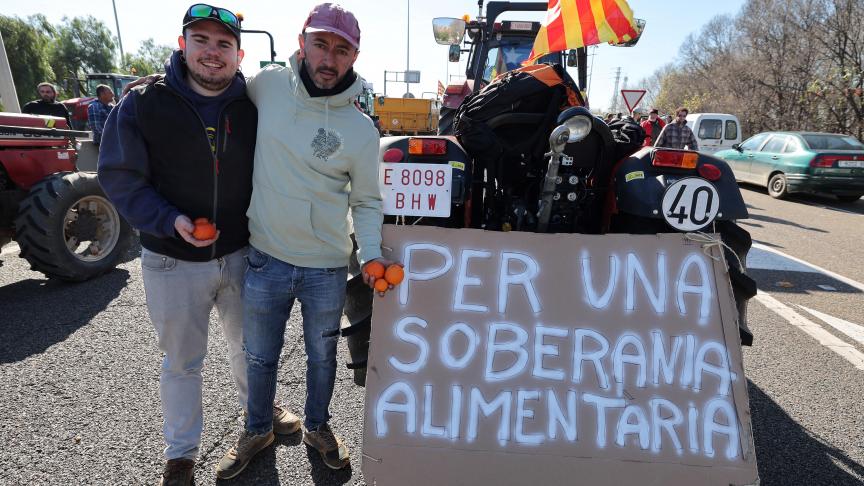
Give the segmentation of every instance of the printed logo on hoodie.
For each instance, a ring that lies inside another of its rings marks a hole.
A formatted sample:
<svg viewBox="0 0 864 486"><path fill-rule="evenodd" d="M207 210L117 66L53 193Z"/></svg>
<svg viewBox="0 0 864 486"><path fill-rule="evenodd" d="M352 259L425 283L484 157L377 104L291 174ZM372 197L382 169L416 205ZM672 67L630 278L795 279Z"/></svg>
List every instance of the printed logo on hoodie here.
<svg viewBox="0 0 864 486"><path fill-rule="evenodd" d="M343 144L343 138L341 134L334 130L326 130L323 128L319 128L317 134L311 144L314 156L326 162L332 157L338 155L342 148Z"/></svg>

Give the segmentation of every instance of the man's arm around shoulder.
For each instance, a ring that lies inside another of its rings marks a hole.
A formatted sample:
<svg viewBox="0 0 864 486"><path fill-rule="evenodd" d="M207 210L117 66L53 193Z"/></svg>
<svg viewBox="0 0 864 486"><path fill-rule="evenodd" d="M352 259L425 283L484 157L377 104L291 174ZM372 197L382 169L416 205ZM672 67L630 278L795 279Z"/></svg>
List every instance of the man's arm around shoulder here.
<svg viewBox="0 0 864 486"><path fill-rule="evenodd" d="M175 237L175 220L182 213L158 193L151 183L148 150L137 121L135 103L139 96L137 92L133 92L123 98L118 106L112 110L104 126L98 162L98 179L104 191L124 218L135 228L162 238Z"/></svg>

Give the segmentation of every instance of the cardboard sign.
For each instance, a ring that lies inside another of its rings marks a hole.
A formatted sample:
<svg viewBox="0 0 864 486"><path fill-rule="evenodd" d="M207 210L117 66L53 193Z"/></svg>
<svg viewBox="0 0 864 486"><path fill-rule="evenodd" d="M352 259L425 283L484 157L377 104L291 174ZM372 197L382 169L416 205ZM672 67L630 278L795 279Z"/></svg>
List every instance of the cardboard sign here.
<svg viewBox="0 0 864 486"><path fill-rule="evenodd" d="M548 235L386 225L383 242L405 266L405 281L384 297L375 299L365 407L363 476L370 485L570 484L601 485L746 485L758 482L747 394L733 296L719 248L710 249L717 261L704 254L702 244L687 240L683 234L653 235Z"/></svg>

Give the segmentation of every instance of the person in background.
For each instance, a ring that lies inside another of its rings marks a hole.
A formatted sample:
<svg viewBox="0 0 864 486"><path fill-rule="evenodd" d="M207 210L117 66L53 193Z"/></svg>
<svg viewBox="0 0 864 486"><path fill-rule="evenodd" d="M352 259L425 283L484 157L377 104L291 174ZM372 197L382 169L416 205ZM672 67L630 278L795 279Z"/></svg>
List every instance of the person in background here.
<svg viewBox="0 0 864 486"><path fill-rule="evenodd" d="M67 123L71 129L71 120L70 115L67 109L63 104L56 101L57 92L53 84L44 81L37 86L37 92L40 98L26 103L22 109L22 113L37 115L45 115L58 117L66 119Z"/></svg>
<svg viewBox="0 0 864 486"><path fill-rule="evenodd" d="M99 147L104 126L114 105L114 94L112 89L108 85L101 84L96 87L96 93L97 99L90 103L88 107L88 123L92 132L93 143Z"/></svg>
<svg viewBox="0 0 864 486"><path fill-rule="evenodd" d="M240 48L241 23L235 14L225 9L197 3L185 11L179 45L167 63L164 79L132 89L109 115L102 138L98 167L99 181L110 200L131 225L140 230L142 273L147 306L163 356L159 386L164 421L165 459L160 486L188 486L192 483L203 430L202 369L206 355L211 310L215 307L227 344L230 369L242 409L247 409L247 371L243 348L243 314L242 291L249 237L247 211L250 203L258 114L246 93L246 81L238 69L244 53ZM292 434L302 427L299 418L271 402L266 408L275 433ZM198 230L192 219L215 225Z"/></svg>
<svg viewBox="0 0 864 486"><path fill-rule="evenodd" d="M649 112L648 120L642 121L641 126L645 132L646 136L643 145L646 146L654 146L655 138L659 136L666 124L659 116L659 110L656 108L651 108Z"/></svg>
<svg viewBox="0 0 864 486"><path fill-rule="evenodd" d="M686 118L689 112L686 107L680 107L676 112L676 118L674 122L666 125L658 137L654 146L657 147L680 149L698 150L698 143L694 134L687 124Z"/></svg>

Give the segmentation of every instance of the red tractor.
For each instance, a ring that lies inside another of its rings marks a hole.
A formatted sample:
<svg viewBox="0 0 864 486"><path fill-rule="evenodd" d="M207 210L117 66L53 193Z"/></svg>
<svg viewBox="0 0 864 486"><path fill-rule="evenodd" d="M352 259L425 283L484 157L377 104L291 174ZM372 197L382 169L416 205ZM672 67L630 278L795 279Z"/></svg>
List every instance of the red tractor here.
<svg viewBox="0 0 864 486"><path fill-rule="evenodd" d="M95 173L76 170L78 137L87 138L89 133L70 130L63 118L0 112L0 248L14 239L20 247L20 255L30 263L32 269L44 273L47 277L68 281L83 281L113 269L120 260L131 242L132 230L103 193Z"/></svg>
<svg viewBox="0 0 864 486"><path fill-rule="evenodd" d="M138 76L112 73L96 73L92 74L87 74L85 81L75 80L79 97L66 100L62 102L70 113L73 126L71 128L78 130L86 130L88 121L88 108L91 103L96 100L96 87L102 84L110 86L115 95L115 101L119 101L120 96L125 86L132 81L138 79Z"/></svg>

